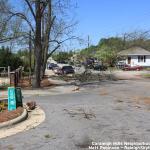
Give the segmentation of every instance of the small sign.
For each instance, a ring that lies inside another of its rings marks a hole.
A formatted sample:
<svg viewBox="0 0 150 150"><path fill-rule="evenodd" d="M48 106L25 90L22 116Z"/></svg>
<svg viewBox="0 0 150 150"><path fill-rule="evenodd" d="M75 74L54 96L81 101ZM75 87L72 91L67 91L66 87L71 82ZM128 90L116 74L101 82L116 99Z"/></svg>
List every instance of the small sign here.
<svg viewBox="0 0 150 150"><path fill-rule="evenodd" d="M16 101L15 88L13 87L8 87L8 111L16 110Z"/></svg>

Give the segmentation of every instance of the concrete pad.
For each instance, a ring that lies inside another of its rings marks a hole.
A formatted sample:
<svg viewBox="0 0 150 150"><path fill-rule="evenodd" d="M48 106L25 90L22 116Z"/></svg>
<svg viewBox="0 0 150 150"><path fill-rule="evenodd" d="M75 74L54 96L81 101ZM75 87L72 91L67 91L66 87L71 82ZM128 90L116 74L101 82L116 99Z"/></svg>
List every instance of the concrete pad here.
<svg viewBox="0 0 150 150"><path fill-rule="evenodd" d="M46 69L45 71L45 75L51 76L56 74L52 71L54 70L50 70Z"/></svg>
<svg viewBox="0 0 150 150"><path fill-rule="evenodd" d="M57 95L70 93L74 93L75 89L79 87L72 85L64 85L66 86L60 85L62 86L58 86L47 89L43 89L29 90L22 90L22 93L24 97L29 96L37 95L41 96L50 95ZM6 98L7 100L7 91L0 91L0 99L4 99Z"/></svg>
<svg viewBox="0 0 150 150"><path fill-rule="evenodd" d="M29 111L28 118L26 120L20 123L13 126L0 129L0 139L3 138L16 134L20 132L23 132L28 130L34 128L40 124L45 120L45 114L43 110L39 107L36 108L36 109L30 112Z"/></svg>

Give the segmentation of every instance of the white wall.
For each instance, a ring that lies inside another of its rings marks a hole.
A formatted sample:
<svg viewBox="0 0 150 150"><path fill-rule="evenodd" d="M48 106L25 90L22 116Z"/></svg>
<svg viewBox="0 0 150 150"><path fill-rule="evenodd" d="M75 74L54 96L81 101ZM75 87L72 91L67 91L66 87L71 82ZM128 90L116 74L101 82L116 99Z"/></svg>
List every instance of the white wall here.
<svg viewBox="0 0 150 150"><path fill-rule="evenodd" d="M148 56L146 56L146 62L138 62L138 56L134 55L136 56L128 56L131 57L131 66L138 66L136 65L143 66L150 66L150 55ZM126 64L128 64L128 58L126 61Z"/></svg>
<svg viewBox="0 0 150 150"><path fill-rule="evenodd" d="M52 57L49 57L47 61L47 63L52 63L56 64L58 63L54 60L53 59Z"/></svg>

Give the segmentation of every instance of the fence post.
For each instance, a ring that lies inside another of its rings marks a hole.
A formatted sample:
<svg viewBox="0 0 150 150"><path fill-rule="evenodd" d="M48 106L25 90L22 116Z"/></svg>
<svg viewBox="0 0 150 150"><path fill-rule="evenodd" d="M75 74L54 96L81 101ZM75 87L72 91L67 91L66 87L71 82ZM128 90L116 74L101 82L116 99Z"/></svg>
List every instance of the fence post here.
<svg viewBox="0 0 150 150"><path fill-rule="evenodd" d="M10 85L13 86L11 85L15 86L15 72L10 72Z"/></svg>
<svg viewBox="0 0 150 150"><path fill-rule="evenodd" d="M15 71L14 78L15 76L14 81L14 86L17 87L18 85L18 71L16 69Z"/></svg>
<svg viewBox="0 0 150 150"><path fill-rule="evenodd" d="M10 78L10 66L8 66L8 78Z"/></svg>

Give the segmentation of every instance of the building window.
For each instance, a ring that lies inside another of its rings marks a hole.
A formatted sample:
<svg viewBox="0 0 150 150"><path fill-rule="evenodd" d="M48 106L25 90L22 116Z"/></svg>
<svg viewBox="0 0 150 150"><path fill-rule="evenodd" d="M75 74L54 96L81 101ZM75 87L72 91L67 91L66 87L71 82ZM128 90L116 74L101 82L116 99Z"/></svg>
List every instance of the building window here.
<svg viewBox="0 0 150 150"><path fill-rule="evenodd" d="M144 56L144 62L146 62L146 56Z"/></svg>
<svg viewBox="0 0 150 150"><path fill-rule="evenodd" d="M138 56L138 62L146 62L146 56Z"/></svg>

